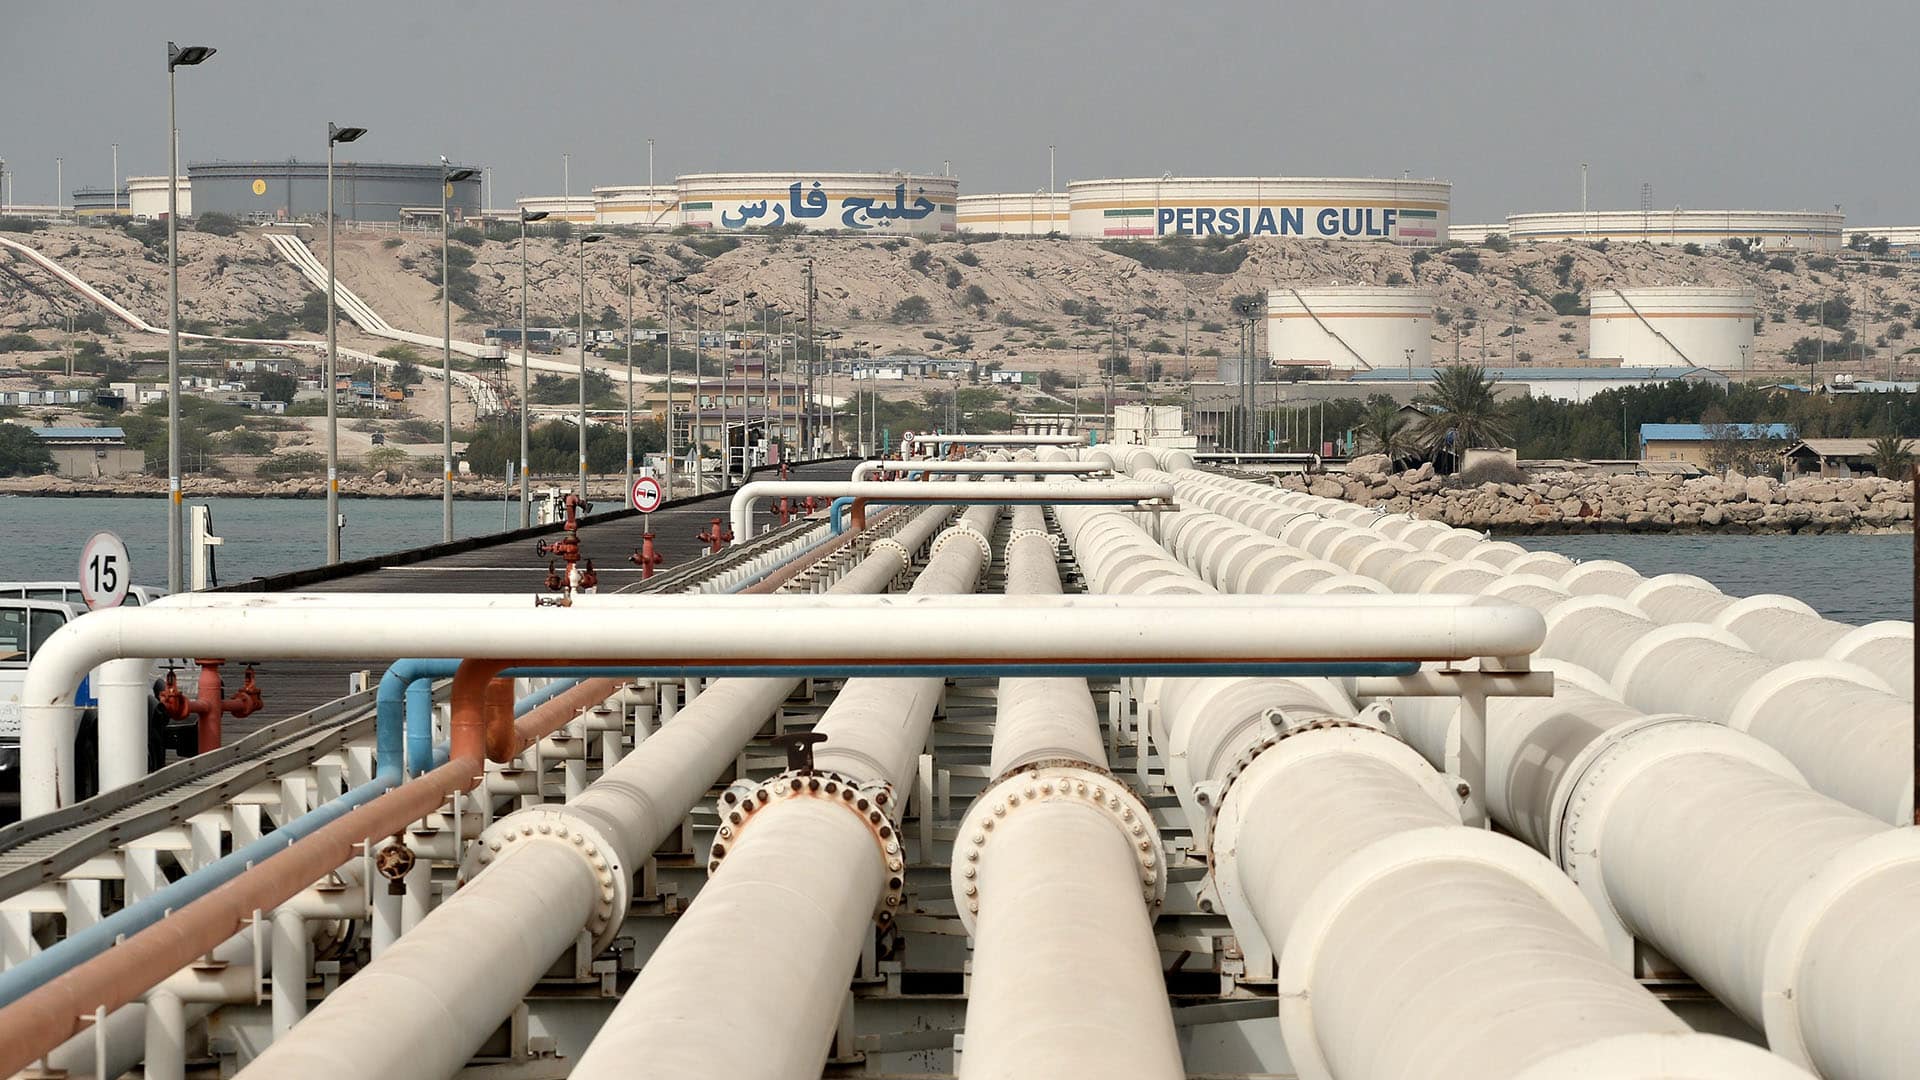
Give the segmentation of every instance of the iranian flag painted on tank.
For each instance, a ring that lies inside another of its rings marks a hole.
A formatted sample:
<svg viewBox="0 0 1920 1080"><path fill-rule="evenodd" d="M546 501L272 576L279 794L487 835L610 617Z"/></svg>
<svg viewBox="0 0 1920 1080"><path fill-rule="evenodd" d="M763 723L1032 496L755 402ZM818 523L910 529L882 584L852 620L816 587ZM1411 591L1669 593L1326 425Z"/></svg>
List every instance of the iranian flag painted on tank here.
<svg viewBox="0 0 1920 1080"><path fill-rule="evenodd" d="M1403 238L1437 238L1437 212L1432 210L1402 208L1398 210L1397 235Z"/></svg>

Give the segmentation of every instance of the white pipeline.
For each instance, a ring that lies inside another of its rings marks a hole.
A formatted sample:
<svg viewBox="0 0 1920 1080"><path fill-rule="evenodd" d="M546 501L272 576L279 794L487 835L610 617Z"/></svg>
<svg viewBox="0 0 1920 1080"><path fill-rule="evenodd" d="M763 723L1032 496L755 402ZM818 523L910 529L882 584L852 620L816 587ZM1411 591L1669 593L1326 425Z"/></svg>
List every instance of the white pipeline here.
<svg viewBox="0 0 1920 1080"><path fill-rule="evenodd" d="M1460 800L1438 773L1320 680L1169 680L1160 695L1158 736L1189 814L1209 814L1212 855L1214 885L1250 960L1277 947L1282 1029L1293 1065L1305 1077L1504 1077L1562 1075L1663 1076L1675 1053L1692 1057L1690 1077L1801 1075L1777 1059L1730 1040L1693 1033L1630 977L1607 962L1598 921L1573 885L1546 862L1511 840L1461 826Z"/></svg>
<svg viewBox="0 0 1920 1080"><path fill-rule="evenodd" d="M1920 832L1887 826L1811 790L1783 754L1738 731L1687 716L1648 716L1615 698L1608 680L1576 664L1557 662L1553 699L1491 701L1486 794L1492 818L1529 844L1556 857L1603 916L1609 953L1623 969L1634 961L1633 938L1644 940L1675 961L1768 1037L1775 1050L1828 1076L1880 1080L1914 1073L1920 1057L1898 1033L1920 1007L1920 985L1906 975L1920 962L1920 937L1912 933L1911 909L1896 898L1920 887ZM1610 596L1572 600L1555 581L1522 573L1492 582L1490 592L1546 612L1550 628L1543 654L1607 662L1652 633L1668 641L1688 630L1652 628L1633 608ZM1400 733L1437 766L1445 761L1456 720L1450 700L1401 698L1394 703ZM1340 532L1309 527L1320 543L1341 546ZM1589 580L1620 574L1610 565L1590 571Z"/></svg>
<svg viewBox="0 0 1920 1080"><path fill-rule="evenodd" d="M1642 711L1694 714L1745 731L1783 752L1818 790L1892 823L1911 821L1913 790L1910 759L1912 705L1877 676L1838 660L1779 661L1752 651L1730 629L1697 623L1660 624L1620 595L1638 594L1678 611L1674 596L1683 583L1655 579L1655 589L1623 565L1601 561L1575 565L1557 555L1534 553L1435 523L1381 517L1362 507L1199 473L1184 473L1172 479L1188 503L1213 510L1400 590L1494 594L1538 609L1552 624L1541 654L1575 662L1608 680L1619 697ZM1756 616L1790 609L1763 597L1726 604L1721 614ZM1864 656L1895 637L1863 630L1854 647Z"/></svg>
<svg viewBox="0 0 1920 1080"><path fill-rule="evenodd" d="M905 876L893 814L915 775L918 754L927 741L940 679L849 679L814 730L826 738L812 758L820 774L789 773L751 789L731 791L719 809L723 821L709 865L710 879L643 968L571 1074L578 1080L630 1077L637 1061L658 1075L688 1077L818 1078L865 935L877 913L890 919ZM978 506L938 539L913 590L918 600L938 588L970 592L991 555L978 538L990 534L998 509Z"/></svg>
<svg viewBox="0 0 1920 1080"><path fill-rule="evenodd" d="M804 664L1017 659L1045 662L1096 656L1116 662L1329 659L1432 659L1524 655L1537 646L1542 628L1538 614L1506 603L1458 607L1390 597L1349 597L1311 602L1276 597L1219 598L1066 596L1016 598L922 596L907 604L866 596L780 596L647 594L648 603L618 608L474 608L451 620L435 608L314 608L293 595L232 610L216 621L187 608L124 608L92 613L61 628L38 650L22 686L23 817L45 814L72 801L73 693L88 671L109 659L182 655L371 660L430 655L491 659L598 658L670 614L675 633L645 636L648 662L767 661L764 633L771 622L783 626L781 661ZM886 620L888 634L871 632L879 619ZM632 663L623 649L609 661Z"/></svg>
<svg viewBox="0 0 1920 1080"><path fill-rule="evenodd" d="M832 482L767 480L750 482L737 489L730 503L730 525L735 544L742 543L752 535L755 508L762 499L785 497L853 498L882 504L904 500L928 503L946 501L962 503L987 498L1003 504L1042 503L1063 498L1076 501L1141 502L1171 499L1172 487L1168 484L1108 480L1088 483L1063 496L1060 488L1037 481L1000 481L987 486L965 481L856 481Z"/></svg>
<svg viewBox="0 0 1920 1080"><path fill-rule="evenodd" d="M978 796L960 827L952 867L953 893L974 944L964 1049L958 1068L962 1079L1057 1075L1185 1077L1151 924L1162 892L1164 860L1148 809L1108 773L1094 703L1083 679L1001 679L990 770L997 780ZM1009 595L1060 592L1055 550L1039 508L1020 507L1004 554Z"/></svg>
<svg viewBox="0 0 1920 1080"><path fill-rule="evenodd" d="M506 817L481 837L473 879L387 951L328 997L308 1018L259 1057L245 1075L320 1080L341 1076L448 1077L458 1071L539 979L590 924L598 924L597 939L620 926L611 909L643 862L668 836L798 683L793 679L721 679L565 806L539 808ZM937 506L920 512L886 547L879 548L836 587L842 593L883 590L905 567L896 552L918 551L949 510Z"/></svg>

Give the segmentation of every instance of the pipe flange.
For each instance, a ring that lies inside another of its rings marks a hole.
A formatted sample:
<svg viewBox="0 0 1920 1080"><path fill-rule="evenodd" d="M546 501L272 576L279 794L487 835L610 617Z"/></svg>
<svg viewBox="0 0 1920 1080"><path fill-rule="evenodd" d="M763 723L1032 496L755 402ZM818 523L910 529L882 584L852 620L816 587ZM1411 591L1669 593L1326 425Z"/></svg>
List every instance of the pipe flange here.
<svg viewBox="0 0 1920 1080"><path fill-rule="evenodd" d="M1252 768L1216 802L1219 807L1210 831L1208 880L1220 907L1244 950L1278 956L1281 950L1265 938L1237 872L1238 839L1242 824L1239 807L1266 784L1280 781L1289 768L1303 765L1311 769L1314 760L1328 755L1355 754L1370 756L1398 770L1429 796L1451 820L1459 821L1462 804L1453 787L1455 781L1437 771L1408 744L1364 725L1350 724L1343 727L1324 727L1280 742L1257 759L1258 768Z"/></svg>
<svg viewBox="0 0 1920 1080"><path fill-rule="evenodd" d="M1244 748L1234 758L1219 782L1221 791L1229 790L1233 783L1258 757L1283 741L1312 731L1347 728L1386 732L1392 735L1390 705L1385 702L1375 702L1361 708L1353 718L1330 717L1292 725L1285 725L1284 710L1276 708L1267 710L1265 715L1275 729ZM1217 818L1218 801L1209 810ZM1199 801L1205 806L1210 800L1202 796Z"/></svg>
<svg viewBox="0 0 1920 1080"><path fill-rule="evenodd" d="M1060 551L1060 538L1047 530L1041 529L1016 528L1011 531L1006 544L1007 549L1011 549L1015 542L1030 537L1037 537L1046 542L1058 558Z"/></svg>
<svg viewBox="0 0 1920 1080"><path fill-rule="evenodd" d="M1332 1077L1316 1021L1314 995L1322 947L1335 923L1345 917L1354 901L1378 882L1402 870L1427 862L1467 863L1491 867L1535 894L1567 920L1582 938L1601 943L1601 924L1573 884L1525 845L1509 837L1477 829L1449 825L1418 828L1390 835L1350 853L1312 889L1294 918L1279 958L1276 985L1282 1034L1290 1059L1302 1077Z"/></svg>
<svg viewBox="0 0 1920 1080"><path fill-rule="evenodd" d="M1026 765L989 785L972 803L956 834L950 876L958 915L970 937L974 933L981 896L978 884L978 867L986 855L996 824L1025 807L1048 803L1077 803L1095 808L1111 819L1134 851L1143 897L1150 919L1158 915L1166 896L1165 852L1150 810L1123 781L1092 765L1070 761L1042 762Z"/></svg>
<svg viewBox="0 0 1920 1080"><path fill-rule="evenodd" d="M963 536L971 540L980 551L983 565L992 562L992 548L989 540L969 524L963 521L942 531L930 544L928 559L934 558L947 544L954 542L954 537Z"/></svg>
<svg viewBox="0 0 1920 1080"><path fill-rule="evenodd" d="M564 806L526 808L498 821L485 829L470 847L460 869L459 880L463 885L516 847L540 842L560 846L579 855L595 879L597 893L586 929L592 934L595 952L607 947L620 929L631 901L633 873L620 862L620 851L598 827L569 812Z"/></svg>
<svg viewBox="0 0 1920 1080"><path fill-rule="evenodd" d="M911 568L913 562L911 553L902 543L890 536L877 538L867 545L866 550L868 554L873 554L883 551L891 552L900 560L902 573Z"/></svg>
<svg viewBox="0 0 1920 1080"><path fill-rule="evenodd" d="M720 822L707 862L709 877L717 873L729 852L737 845L750 823L772 806L798 799L815 799L843 807L866 827L873 836L886 870L886 884L876 905L874 919L883 926L890 925L903 908L905 880L904 850L890 814L897 805L891 785L878 781L865 781L829 770L789 771L755 784L729 786L714 807Z"/></svg>
<svg viewBox="0 0 1920 1080"><path fill-rule="evenodd" d="M1808 1047L1800 1013L1801 979L1808 961L1806 953L1810 940L1834 908L1849 892L1877 875L1900 872L1920 860L1920 829L1902 828L1877 833L1846 847L1820 867L1792 895L1774 925L1762 966L1761 1004L1764 1033L1770 1050L1815 1072L1828 1062L1815 1063Z"/></svg>
<svg viewBox="0 0 1920 1080"><path fill-rule="evenodd" d="M1602 841L1608 816L1623 790L1647 768L1678 755L1710 753L1740 760L1804 785L1802 774L1782 753L1756 740L1736 733L1725 726L1685 714L1669 713L1646 716L1612 728L1580 750L1568 764L1549 804L1546 855L1564 871L1605 923L1608 953L1618 961L1631 963L1634 936L1608 895L1602 867Z"/></svg>

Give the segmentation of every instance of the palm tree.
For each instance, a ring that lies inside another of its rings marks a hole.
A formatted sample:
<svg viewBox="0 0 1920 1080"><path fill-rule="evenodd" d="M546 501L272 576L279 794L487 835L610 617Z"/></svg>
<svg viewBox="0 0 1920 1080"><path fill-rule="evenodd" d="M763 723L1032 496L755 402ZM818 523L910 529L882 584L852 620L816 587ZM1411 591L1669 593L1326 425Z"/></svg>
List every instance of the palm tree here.
<svg viewBox="0 0 1920 1080"><path fill-rule="evenodd" d="M1369 452L1383 454L1392 462L1410 456L1418 445L1409 426L1410 419L1398 403L1385 395L1374 395L1368 399L1358 424L1357 431L1361 446Z"/></svg>
<svg viewBox="0 0 1920 1080"><path fill-rule="evenodd" d="M1503 408L1494 396L1492 382L1481 367L1470 364L1441 367L1436 373L1428 397L1433 409L1419 424L1414 434L1433 452L1444 452L1457 456L1469 448L1500 445L1508 439L1509 431Z"/></svg>
<svg viewBox="0 0 1920 1080"><path fill-rule="evenodd" d="M1910 448L1911 441L1896 434L1885 434L1875 438L1870 445L1869 454L1878 476L1885 478L1904 478L1912 465L1914 456Z"/></svg>

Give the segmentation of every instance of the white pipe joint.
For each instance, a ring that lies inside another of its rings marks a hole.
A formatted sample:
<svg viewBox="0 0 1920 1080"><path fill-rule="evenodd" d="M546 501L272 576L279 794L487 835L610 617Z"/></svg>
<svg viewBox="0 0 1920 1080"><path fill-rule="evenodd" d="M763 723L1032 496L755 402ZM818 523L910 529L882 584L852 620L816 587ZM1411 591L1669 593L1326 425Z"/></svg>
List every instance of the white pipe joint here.
<svg viewBox="0 0 1920 1080"><path fill-rule="evenodd" d="M898 804L892 786L882 780L864 780L831 771L789 771L755 784L736 783L723 793L715 808L720 823L706 863L709 878L719 873L727 856L740 842L748 827L772 809L801 800L840 806L872 834L880 862L885 871L883 887L877 897L873 917L880 926L888 926L899 913L904 902L905 873L904 852L891 814Z"/></svg>
<svg viewBox="0 0 1920 1080"><path fill-rule="evenodd" d="M993 831L1018 815L1031 815L1067 805L1093 810L1107 818L1132 852L1137 866L1141 896L1150 920L1158 915L1166 897L1165 852L1150 810L1123 782L1093 766L1074 764L1041 764L1003 776L974 799L957 832L949 874L959 916L969 936L974 936L981 903L986 899L978 883L995 850ZM1023 899L1011 895L995 901L1003 903Z"/></svg>
<svg viewBox="0 0 1920 1080"><path fill-rule="evenodd" d="M1716 754L1745 762L1796 783L1805 782L1786 756L1756 741L1731 732L1720 725L1695 717L1676 714L1649 715L1611 728L1583 748L1567 766L1551 803L1546 833L1548 854L1567 874L1601 917L1605 948L1622 970L1632 970L1635 936L1610 895L1602 863L1602 842L1610 812L1616 807L1621 793L1644 771L1662 762L1681 755Z"/></svg>
<svg viewBox="0 0 1920 1080"><path fill-rule="evenodd" d="M1305 729L1262 750L1225 791L1207 836L1207 849L1211 854L1209 880L1215 898L1247 955L1279 957L1283 943L1290 946L1296 921L1290 911L1284 925L1266 926L1258 915L1255 895L1262 888L1244 873L1240 860L1254 829L1272 832L1307 828L1306 823L1248 818L1246 807L1283 774L1303 764L1311 771L1330 760L1365 760L1373 771L1399 776L1424 800L1431 799L1433 820L1458 824L1462 806L1449 781L1403 742L1356 722L1346 727ZM1285 935L1285 942L1271 941L1268 935L1275 930ZM1341 857L1328 851L1328 858Z"/></svg>
<svg viewBox="0 0 1920 1080"><path fill-rule="evenodd" d="M620 848L599 824L561 804L523 809L493 823L470 844L460 870L459 881L464 885L497 860L509 856L519 848L540 843L570 852L578 858L597 887L593 908L585 928L593 937L593 949L597 952L607 947L619 931L632 898L632 885L637 868L623 865Z"/></svg>

